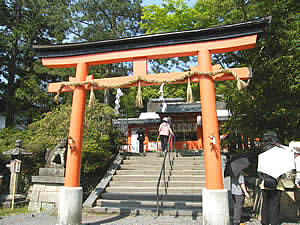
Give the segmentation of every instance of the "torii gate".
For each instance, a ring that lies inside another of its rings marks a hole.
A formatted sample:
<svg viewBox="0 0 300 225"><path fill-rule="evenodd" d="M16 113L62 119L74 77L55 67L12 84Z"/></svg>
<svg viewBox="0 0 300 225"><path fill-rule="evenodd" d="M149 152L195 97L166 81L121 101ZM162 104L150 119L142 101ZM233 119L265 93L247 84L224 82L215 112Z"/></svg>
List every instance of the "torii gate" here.
<svg viewBox="0 0 300 225"><path fill-rule="evenodd" d="M211 61L211 54L229 52L248 49L254 47L258 36L263 32L265 26L270 22L270 18L263 18L247 22L204 29L140 36L115 40L57 45L41 46L37 45L33 46L42 60L42 64L49 68L57 68L76 67L76 76L68 78L70 82L50 83L48 87L48 92L73 92L73 97L67 158L65 180L65 185L61 190L58 224L81 224L82 189L80 185L81 151L86 97L86 92L92 88L97 89L112 88L117 87L121 88L137 86L159 85L163 83L186 83L187 81L200 83L200 94L202 111L203 143L205 160L206 186L203 192L203 218L206 224L229 224L223 219L229 217L227 191L223 189L220 149L214 82L233 79L247 79L251 76L248 68L241 68L229 70L219 70L219 68L213 68ZM147 75L147 60L155 59L188 56L198 55L198 68L189 73L183 72ZM133 76L96 79L88 75L88 68L92 65L118 63L127 61L133 61ZM218 215L224 217L219 219Z"/></svg>

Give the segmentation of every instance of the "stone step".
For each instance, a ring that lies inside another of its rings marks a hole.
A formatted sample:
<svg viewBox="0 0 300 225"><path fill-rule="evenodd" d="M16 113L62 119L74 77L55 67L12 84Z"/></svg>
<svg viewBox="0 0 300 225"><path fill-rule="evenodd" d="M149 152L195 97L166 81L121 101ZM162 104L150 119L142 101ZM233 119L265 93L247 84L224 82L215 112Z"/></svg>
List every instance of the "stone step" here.
<svg viewBox="0 0 300 225"><path fill-rule="evenodd" d="M112 181L153 181L157 182L159 174L155 174L157 175L114 175L112 179ZM172 181L203 181L205 180L205 176L204 174L202 175L188 175L190 176L184 175L172 175L169 179Z"/></svg>
<svg viewBox="0 0 300 225"><path fill-rule="evenodd" d="M118 175L153 175L158 177L160 173L160 170L152 170L148 169L150 170L117 170L116 173Z"/></svg>
<svg viewBox="0 0 300 225"><path fill-rule="evenodd" d="M159 171L162 167L162 164L150 164L146 163L144 164L140 163L142 164L121 164L119 169L124 169L124 170L128 169L132 170L135 169L139 170L144 168L148 170L152 168L156 169L155 170L159 169ZM188 164L184 165L176 164L165 163L165 168L176 170L186 170L201 169L205 169L205 165L203 164Z"/></svg>
<svg viewBox="0 0 300 225"><path fill-rule="evenodd" d="M172 171L169 163L169 154L165 160L166 170L166 177L167 185L161 180L159 188L159 195L157 196L157 183L160 173L164 154L161 152L152 152L154 153L130 154L125 154L126 158L122 162L116 171L111 180L102 193L98 193L100 198L96 201L96 207L90 208L89 210L100 213L126 213L134 215L145 214L156 215L157 205L157 198L159 199L159 215L186 216L202 216L202 191L205 186L205 165L204 156L200 152L196 153L192 152L185 152L178 153L179 157L174 154L170 155L173 158Z"/></svg>
<svg viewBox="0 0 300 225"><path fill-rule="evenodd" d="M151 157L145 156L126 156L124 160L131 160L135 161L146 160L163 160L163 156L155 157L153 157L149 156Z"/></svg>
<svg viewBox="0 0 300 225"><path fill-rule="evenodd" d="M140 163L138 164L122 164L120 165L120 169L129 170L135 170L133 169L139 170L144 168L148 170L150 169L154 169L156 170L161 169L162 165L163 164L158 164ZM169 163L166 163L165 166L167 168L171 168Z"/></svg>
<svg viewBox="0 0 300 225"><path fill-rule="evenodd" d="M150 201L156 201L157 197L156 193L110 193L106 192L101 194L101 199L121 200L131 200ZM198 202L202 202L202 195L200 194L184 194L186 195L178 194L170 194L165 195L162 193L160 193L159 198L160 200L165 201L179 201Z"/></svg>
<svg viewBox="0 0 300 225"><path fill-rule="evenodd" d="M135 163L139 164L143 163L156 164L160 164L164 161L163 160L162 158L153 159L143 158L145 159L135 160L123 160L123 164L130 163L136 164ZM167 158L166 157L166 162L171 161L172 161L176 164L184 165L189 163L194 164L200 164L205 162L204 158L203 158L196 160L180 160L176 158L174 160Z"/></svg>
<svg viewBox="0 0 300 225"><path fill-rule="evenodd" d="M156 193L157 190L156 187L107 187L106 190L106 192L113 193ZM202 192L203 187L180 187L168 187L167 189L167 193L170 194L191 194L189 195L195 194L199 195L203 193ZM165 188L160 186L159 193L165 193Z"/></svg>
<svg viewBox="0 0 300 225"><path fill-rule="evenodd" d="M89 209L85 209L85 212L98 213L120 214L126 214L135 216L142 215L151 215L156 216L156 208L139 208L123 207L119 208L111 207L101 207L97 206ZM196 217L200 220L202 220L202 209L200 210L187 210L181 209L166 208L162 209L159 209L159 215L164 216L191 216Z"/></svg>
<svg viewBox="0 0 300 225"><path fill-rule="evenodd" d="M113 181L108 185L111 187L156 187L157 185L157 181ZM205 181L171 181L167 182L168 187L204 187L205 185ZM163 181L162 183L161 181L160 186L164 186Z"/></svg>
<svg viewBox="0 0 300 225"><path fill-rule="evenodd" d="M157 192L157 183L163 160L163 153L146 153L141 154L126 156L116 173L113 177L105 191L97 201L97 206L91 209L95 212L102 213L116 213L143 214L156 214ZM205 186L205 179L204 156L191 155L184 157L175 157L173 161L172 170L170 170L169 157L166 158L166 171L167 187L161 179L159 190L159 211L160 215L189 216L202 216L202 190Z"/></svg>
<svg viewBox="0 0 300 225"><path fill-rule="evenodd" d="M124 165L120 165L120 169L131 170L149 169L161 170L161 165L157 164L126 164ZM201 169L205 169L204 164L194 165L178 165L176 164L171 167L169 163L165 165L167 169L173 168L173 170L188 170Z"/></svg>
<svg viewBox="0 0 300 225"><path fill-rule="evenodd" d="M204 161L204 156L198 156L194 157L176 157L174 158L176 162L177 161L191 161L189 162L196 161Z"/></svg>
<svg viewBox="0 0 300 225"><path fill-rule="evenodd" d="M171 181L194 181L205 182L205 174L191 175L174 175L174 174L168 179Z"/></svg>
<svg viewBox="0 0 300 225"><path fill-rule="evenodd" d="M181 175L191 176L192 175L198 176L201 175L205 175L205 170L203 169L195 169L191 170L172 170L171 172L172 176Z"/></svg>
<svg viewBox="0 0 300 225"><path fill-rule="evenodd" d="M97 206L102 207L116 207L120 208L122 207L141 208L156 208L157 204L157 201L149 201L129 200L119 200L103 199L99 199L96 204ZM198 210L202 210L202 203L200 202L177 201L176 201L161 201L163 202L159 202L159 208L162 209L166 208L171 209L179 209L194 210L192 209Z"/></svg>
<svg viewBox="0 0 300 225"><path fill-rule="evenodd" d="M110 182L109 187L129 187L127 188L134 187L139 187L143 188L145 187L149 188L149 187L153 188L157 186L157 181L143 181L139 182L135 181L124 181L126 182L120 181L113 181L115 182ZM160 184L161 188L162 186L163 188L164 184L162 181Z"/></svg>
<svg viewBox="0 0 300 225"><path fill-rule="evenodd" d="M157 152L152 154L150 154L146 152L147 153L142 153L132 154L131 152L131 155L129 154L126 155L126 158L137 158L141 157L139 158L148 157L163 157L165 153L161 152ZM174 151L171 150L171 151L166 154L168 154L172 155L177 158L191 158L204 157L204 154L192 155L183 155L178 152Z"/></svg>
<svg viewBox="0 0 300 225"><path fill-rule="evenodd" d="M116 173L118 175L155 175L159 176L160 172L160 169L154 170L148 170L142 169L144 170L117 170ZM203 169L201 169L193 170L172 170L172 175L203 175L205 174L205 170Z"/></svg>
<svg viewBox="0 0 300 225"><path fill-rule="evenodd" d="M122 161L127 162L129 161L132 162L161 162L163 161L163 157L159 158L154 158L142 157L138 157L136 158L127 158ZM182 162L204 162L204 157L190 158L179 158L175 157L174 160L174 161L179 163ZM166 160L167 160L170 158L167 156Z"/></svg>
<svg viewBox="0 0 300 225"><path fill-rule="evenodd" d="M143 161L144 160L138 161L124 160L122 164L120 165L141 165L139 164L148 165L162 165L163 160L159 160L151 161L147 160ZM200 165L205 164L204 160L185 161L183 161L173 160L173 165ZM170 164L169 160L166 160L165 163L168 164L166 163Z"/></svg>
<svg viewBox="0 0 300 225"><path fill-rule="evenodd" d="M114 175L112 179L112 181L157 181L159 176L159 174L151 175L136 175L132 174L134 175Z"/></svg>

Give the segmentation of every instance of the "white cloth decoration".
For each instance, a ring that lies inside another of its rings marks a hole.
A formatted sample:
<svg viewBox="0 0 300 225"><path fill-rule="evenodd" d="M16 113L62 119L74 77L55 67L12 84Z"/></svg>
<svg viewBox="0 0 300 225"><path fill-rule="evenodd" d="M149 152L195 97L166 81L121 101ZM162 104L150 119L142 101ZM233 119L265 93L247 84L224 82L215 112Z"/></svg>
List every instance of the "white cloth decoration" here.
<svg viewBox="0 0 300 225"><path fill-rule="evenodd" d="M160 87L160 89L158 93L160 93L161 94L159 98L159 99L162 103L162 112L165 112L167 108L167 103L165 103L164 98L164 91L163 90L165 83L162 83Z"/></svg>
<svg viewBox="0 0 300 225"><path fill-rule="evenodd" d="M160 89L158 93L161 93L159 100L162 100L164 103L164 95L163 88L165 84L166 83L162 83L160 87Z"/></svg>
<svg viewBox="0 0 300 225"><path fill-rule="evenodd" d="M163 103L162 108L162 112L165 112L167 108L167 103Z"/></svg>
<svg viewBox="0 0 300 225"><path fill-rule="evenodd" d="M117 90L115 103L114 114L117 115L119 114L120 102L120 97L123 96L123 93L119 87Z"/></svg>

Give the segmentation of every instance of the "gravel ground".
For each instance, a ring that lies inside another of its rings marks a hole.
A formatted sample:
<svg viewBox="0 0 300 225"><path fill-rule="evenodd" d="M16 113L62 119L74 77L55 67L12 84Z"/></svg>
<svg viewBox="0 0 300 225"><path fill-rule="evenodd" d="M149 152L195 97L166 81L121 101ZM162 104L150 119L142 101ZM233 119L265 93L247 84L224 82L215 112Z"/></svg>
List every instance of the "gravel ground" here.
<svg viewBox="0 0 300 225"><path fill-rule="evenodd" d="M109 225L163 225L203 225L202 218L196 218L188 217L180 216L182 217L166 216L162 216L158 217L145 215L133 216L128 215L106 214L98 215L100 214L83 214L83 225L98 225L102 224ZM0 224L3 225L56 225L56 216L43 213L31 213L29 214L24 214L0 217ZM244 221L245 225L260 225L259 220L249 218ZM300 223L283 222L282 225L300 225Z"/></svg>

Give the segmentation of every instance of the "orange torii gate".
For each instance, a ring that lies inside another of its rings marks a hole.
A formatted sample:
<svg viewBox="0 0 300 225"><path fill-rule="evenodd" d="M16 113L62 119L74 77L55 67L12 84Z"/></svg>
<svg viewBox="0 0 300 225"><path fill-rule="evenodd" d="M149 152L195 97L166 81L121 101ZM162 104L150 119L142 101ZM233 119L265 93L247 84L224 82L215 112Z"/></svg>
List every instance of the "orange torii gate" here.
<svg viewBox="0 0 300 225"><path fill-rule="evenodd" d="M248 68L238 68L227 70L213 67L211 61L211 54L229 52L248 49L254 47L258 36L263 32L265 26L271 21L268 17L247 22L204 29L141 36L114 40L59 45L41 46L35 45L34 48L42 60L42 64L49 68L76 67L76 78L70 77L68 82L50 83L48 87L49 92L73 92L73 98L66 168L65 185L61 192L64 203L60 204L59 215L59 224L81 224L81 209L82 189L80 183L81 153L86 95L89 89L122 88L137 86L159 85L163 83L186 83L187 81L200 83L200 94L202 111L203 141L205 159L206 187L211 202L210 206L203 205L203 213L206 224L223 224L222 220L216 220L216 215L221 213L227 215L228 207L224 209L224 203L219 203L219 196L211 201L212 195L218 195L218 191L223 190L223 186L220 151L220 144L216 108L214 81L237 79L239 83L241 79L248 79L250 75ZM147 60L155 59L188 56L198 55L198 67L190 72L182 72L147 75ZM88 75L88 68L92 65L118 63L127 61L133 61L133 76L96 79ZM203 195L203 203L205 198Z"/></svg>

